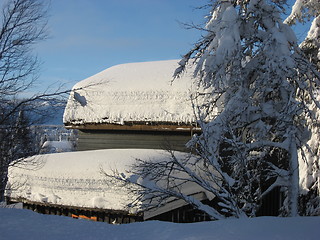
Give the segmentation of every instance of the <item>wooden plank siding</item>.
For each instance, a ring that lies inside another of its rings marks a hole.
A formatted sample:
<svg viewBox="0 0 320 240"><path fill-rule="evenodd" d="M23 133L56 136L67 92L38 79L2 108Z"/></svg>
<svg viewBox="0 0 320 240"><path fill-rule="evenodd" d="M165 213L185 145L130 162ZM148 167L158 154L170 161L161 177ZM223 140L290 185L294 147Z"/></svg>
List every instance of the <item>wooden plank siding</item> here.
<svg viewBox="0 0 320 240"><path fill-rule="evenodd" d="M113 223L120 224L128 223L139 222L143 221L143 214L141 213L133 214L123 210L118 210L95 208L90 208L74 206L69 206L50 203L35 202L20 198L21 199L13 199L7 198L6 200L8 204L17 203L22 203L24 209L28 209L42 214L56 215L67 216L75 218L89 219L95 221L99 221L108 223L113 224Z"/></svg>
<svg viewBox="0 0 320 240"><path fill-rule="evenodd" d="M175 133L177 134L162 132L152 132L120 131L80 131L79 136L77 147L78 151L92 150L105 149L126 149L130 148L141 149L170 149L178 151L186 151L185 144L191 139L190 133Z"/></svg>

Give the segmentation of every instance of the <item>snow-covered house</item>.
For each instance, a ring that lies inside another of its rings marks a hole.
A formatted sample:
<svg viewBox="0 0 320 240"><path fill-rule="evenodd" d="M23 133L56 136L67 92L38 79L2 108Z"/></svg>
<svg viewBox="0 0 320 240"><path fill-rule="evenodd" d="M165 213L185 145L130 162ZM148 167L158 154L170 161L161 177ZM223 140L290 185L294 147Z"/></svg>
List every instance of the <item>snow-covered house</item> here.
<svg viewBox="0 0 320 240"><path fill-rule="evenodd" d="M64 122L66 127L70 129L76 129L80 130L77 152L59 153L37 156L30 162L37 162L29 169L10 169L9 183L13 189L6 194L12 200L22 200L28 208L45 213L55 213L69 215L90 217L102 221L122 223L142 220L154 219L181 222L187 222L209 220L207 215L193 208L181 200L172 200L162 207L153 209L133 208L127 208L127 204L131 202L134 197L127 189L109 182L101 172L101 168L105 171L117 170L127 174L127 171L136 159L159 161L171 158L169 153L162 149L168 147L176 151L177 157L184 157L185 144L195 132L201 131L197 128L191 96L196 91L192 76L192 69L180 78L172 82L172 75L177 67L177 61L152 62L125 64L112 67L76 84L71 93L64 114ZM184 185L181 191L188 195L193 195L199 200L216 207L214 197L200 187L191 183ZM277 191L267 195L258 215L276 215L280 206L279 193Z"/></svg>
<svg viewBox="0 0 320 240"><path fill-rule="evenodd" d="M148 159L154 161L164 161L170 158L170 154L166 151L162 150L146 149L107 149L103 150L81 151L38 155L25 160L25 165L20 168L10 168L8 185L12 190L5 192L8 200L14 202L23 202L24 207L42 213L82 217L112 223L126 223L151 219L181 222L201 221L208 220L207 216L199 211L194 210L184 202L180 200L174 200L170 201L164 206L160 208L146 209L139 203L133 207L128 207L128 203L135 199L137 196L121 184L110 181L103 173L111 174L115 170L124 174L131 174L130 177L139 177L127 172L137 158L142 159ZM200 200L208 200L214 197L198 186L191 182L183 184L182 193L193 195ZM175 157L182 158L186 157L189 153L177 152Z"/></svg>
<svg viewBox="0 0 320 240"><path fill-rule="evenodd" d="M171 158L169 153L162 149L167 147L177 151L177 156L183 157L186 143L194 133L199 131L196 125L191 98L194 88L192 70L174 81L172 76L177 66L177 61L166 61L126 64L115 66L82 81L75 85L70 95L64 114L64 122L66 127L70 129L76 129L80 130L77 152L59 153L37 156L30 161L38 163L30 169L10 169L9 180L12 190L7 192L7 196L12 200L20 200L24 202L25 206L37 211L70 215L93 217L103 221L114 222L128 222L145 219L157 219L180 222L208 220L207 216L201 212L194 210L184 202L174 200L160 208L146 210L137 208L127 209L127 205L134 197L126 189L109 183L101 173L101 168L105 171L115 170L125 172L137 158L158 161ZM211 200L214 196L207 196L204 190L192 184L185 185L183 192L193 195L200 200Z"/></svg>
<svg viewBox="0 0 320 240"><path fill-rule="evenodd" d="M73 146L71 141L45 141L42 145L40 151L41 154L50 153L68 152L72 151L73 150Z"/></svg>
<svg viewBox="0 0 320 240"><path fill-rule="evenodd" d="M178 78L173 79L174 72L179 66L177 60L134 63L117 65L107 69L76 84L71 93L66 107L63 120L66 128L79 130L77 150L82 151L105 149L123 149L143 152L147 149L162 150L167 148L177 151L186 151L185 145L190 139L193 134L200 131L196 124L192 98L196 90L196 84L193 74L193 66ZM179 219L178 212L166 214L181 207L188 208L183 201L175 201L162 208L144 212L144 219L161 219L179 221L174 219L173 214ZM197 189L189 194L197 194L200 201L208 198L203 193ZM206 219L205 215L201 214L201 220ZM145 155L144 160L151 156Z"/></svg>
<svg viewBox="0 0 320 240"><path fill-rule="evenodd" d="M75 85L68 101L64 115L64 122L66 127L81 130L78 142L78 150L110 149L119 148L131 148L158 149L165 148L167 144L174 150L185 150L185 144L193 133L199 130L195 123L194 111L191 100L191 95L195 88L192 76L192 70L173 81L172 76L178 65L176 60L162 61L124 64L111 67L99 73L80 82Z"/></svg>

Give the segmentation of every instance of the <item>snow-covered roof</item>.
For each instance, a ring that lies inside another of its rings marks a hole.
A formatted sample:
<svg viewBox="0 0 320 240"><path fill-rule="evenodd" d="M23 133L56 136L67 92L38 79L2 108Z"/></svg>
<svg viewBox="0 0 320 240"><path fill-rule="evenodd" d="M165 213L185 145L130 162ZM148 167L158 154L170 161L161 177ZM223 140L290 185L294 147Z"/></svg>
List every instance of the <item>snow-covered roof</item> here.
<svg viewBox="0 0 320 240"><path fill-rule="evenodd" d="M69 98L64 115L64 124L71 124L98 123L124 124L127 122L157 122L168 123L187 124L195 122L190 95L194 91L193 76L192 68L183 75L173 81L173 75L178 65L178 60L170 60L166 61L161 61L123 64L114 66L103 71L78 83L74 86Z"/></svg>
<svg viewBox="0 0 320 240"><path fill-rule="evenodd" d="M109 174L114 170L127 175L131 165L138 159L157 161L162 161L170 158L170 154L164 150L142 149L110 149L104 150L59 153L40 155L26 159L21 168L13 167L9 168L9 175L8 186L12 188L6 194L12 198L22 198L32 202L49 203L67 206L95 208L135 211L140 209L126 209L127 205L134 199L133 195L129 193L127 189L110 182L101 172L101 168L105 172ZM187 195L205 191L194 183L184 184L182 192ZM175 152L176 157L185 158L187 153Z"/></svg>

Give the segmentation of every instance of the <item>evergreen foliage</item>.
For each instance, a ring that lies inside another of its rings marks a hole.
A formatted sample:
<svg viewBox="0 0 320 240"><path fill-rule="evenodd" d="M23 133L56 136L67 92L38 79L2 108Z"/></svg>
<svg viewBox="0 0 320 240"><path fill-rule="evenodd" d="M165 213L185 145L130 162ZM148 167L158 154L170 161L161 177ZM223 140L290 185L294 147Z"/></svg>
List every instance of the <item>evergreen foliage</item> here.
<svg viewBox="0 0 320 240"><path fill-rule="evenodd" d="M277 215L288 216L295 216L302 213L301 197L302 191L300 180L317 173L312 185L319 182L319 160L316 156L312 161L313 167L308 174L301 175L301 163L310 161L310 156L315 156L318 146L311 146L310 142L319 139L319 92L320 76L316 65L304 53L298 45L295 34L288 24L284 23L282 17L287 5L284 0L211 0L212 9L205 28L206 34L180 62L180 66L175 73L176 78L182 72L187 70L189 64L196 64L195 76L198 81L198 95L192 96L195 112L203 134L192 138L188 145L197 158L177 158L172 151L172 158L167 162L155 164L149 161L139 161L132 171L145 180L129 179L120 174L115 177L127 184L133 183L140 188L133 190L149 201L149 205L156 205L173 197L182 199L197 208L205 212L213 219L220 219L226 217L253 217L259 215L265 198L272 192L279 190L281 208L277 209ZM215 204L206 204L182 192L183 186L187 182L191 182L203 188L207 195L215 196ZM310 198L309 208L308 215L315 214L318 208L312 203L319 194L318 189Z"/></svg>

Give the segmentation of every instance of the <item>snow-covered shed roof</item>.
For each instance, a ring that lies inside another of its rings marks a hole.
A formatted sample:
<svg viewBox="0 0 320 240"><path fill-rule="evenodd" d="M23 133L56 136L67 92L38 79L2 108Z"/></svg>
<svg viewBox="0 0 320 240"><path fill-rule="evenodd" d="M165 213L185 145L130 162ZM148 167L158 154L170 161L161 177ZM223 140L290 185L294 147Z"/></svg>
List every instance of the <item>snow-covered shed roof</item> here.
<svg viewBox="0 0 320 240"><path fill-rule="evenodd" d="M73 148L72 142L68 141L45 141L41 147L40 153L53 153L64 152L68 152L72 151L74 147Z"/></svg>
<svg viewBox="0 0 320 240"><path fill-rule="evenodd" d="M194 92L194 82L192 69L173 81L173 75L178 65L178 60L170 60L166 61L162 61L122 64L111 67L101 72L78 83L74 86L69 98L64 115L64 121L65 125L94 124L100 123L124 125L127 123L136 123L145 124L152 123L187 124L194 123L195 119L191 102L191 93Z"/></svg>
<svg viewBox="0 0 320 240"><path fill-rule="evenodd" d="M7 196L14 199L24 199L31 202L45 203L52 204L75 207L97 208L113 210L123 210L133 212L140 210L139 207L132 209L127 209L127 205L133 201L134 197L125 187L110 182L101 171L101 169L106 173L111 174L115 170L126 175L130 174L128 171L136 159L140 159L154 161L162 161L170 158L170 154L164 150L142 149L109 149L102 150L59 153L39 155L25 159L19 168L13 167L9 168L8 181L8 186L10 190L6 192ZM202 188L191 182L184 185L182 192L188 195L202 192L206 192ZM179 158L185 158L187 153L177 152L174 154ZM185 203L179 203L174 206L169 205L170 209L185 205ZM149 213L149 217L153 216L163 209Z"/></svg>

